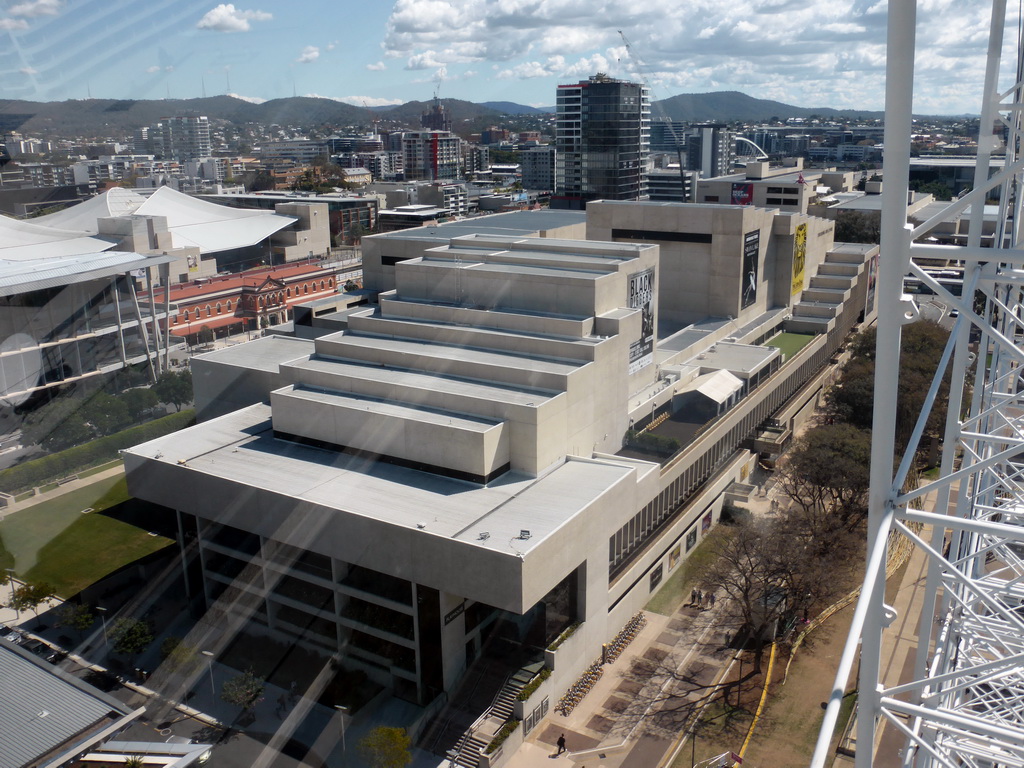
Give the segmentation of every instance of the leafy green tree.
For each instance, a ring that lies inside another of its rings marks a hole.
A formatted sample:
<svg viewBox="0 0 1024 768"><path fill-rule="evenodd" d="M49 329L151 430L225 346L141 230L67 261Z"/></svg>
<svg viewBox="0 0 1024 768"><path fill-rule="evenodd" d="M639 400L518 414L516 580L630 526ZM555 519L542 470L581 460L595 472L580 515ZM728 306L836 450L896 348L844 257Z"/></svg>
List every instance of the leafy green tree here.
<svg viewBox="0 0 1024 768"><path fill-rule="evenodd" d="M262 699L265 689L265 682L264 678L257 676L251 668L224 682L221 693L221 699L230 704L241 707L246 712L251 711Z"/></svg>
<svg viewBox="0 0 1024 768"><path fill-rule="evenodd" d="M159 398L153 390L147 387L142 387L127 390L120 397L121 401L129 414L129 418L131 422L138 422L146 412L156 407L159 403Z"/></svg>
<svg viewBox="0 0 1024 768"><path fill-rule="evenodd" d="M375 768L404 768L412 762L411 741L404 728L379 726L370 731L359 743L359 751L364 760Z"/></svg>
<svg viewBox="0 0 1024 768"><path fill-rule="evenodd" d="M81 635L89 629L93 624L96 618L90 606L84 604L70 603L66 602L61 605L58 611L58 616L62 624L76 631Z"/></svg>
<svg viewBox="0 0 1024 768"><path fill-rule="evenodd" d="M18 612L25 610L32 610L38 618L38 607L56 595L54 586L44 582L26 582L12 590L9 606Z"/></svg>
<svg viewBox="0 0 1024 768"><path fill-rule="evenodd" d="M80 398L67 395L55 399L41 406L27 415L22 423L22 443L36 445L49 452L54 452L85 443L94 436L81 411L84 404Z"/></svg>
<svg viewBox="0 0 1024 768"><path fill-rule="evenodd" d="M183 371L177 372L169 371L161 374L154 386L153 390L162 402L173 404L179 413L182 406L193 401L192 378L190 371Z"/></svg>
<svg viewBox="0 0 1024 768"><path fill-rule="evenodd" d="M791 502L791 516L798 536L812 540L815 550L824 555L834 551L839 542L863 520L866 513L871 445L870 433L845 422L814 427L797 439L787 453L782 464L781 487Z"/></svg>
<svg viewBox="0 0 1024 768"><path fill-rule="evenodd" d="M836 220L835 237L836 242L861 243L876 244L880 242L880 219L876 216L853 211L845 211L839 213Z"/></svg>
<svg viewBox="0 0 1024 768"><path fill-rule="evenodd" d="M906 448L949 335L948 331L935 322L922 320L903 327L897 400L896 434L897 446L902 450ZM875 347L876 329L870 328L858 335L851 343L851 359L843 368L839 379L826 395L826 409L838 421L844 421L861 429L870 429L873 410L873 388L875 365ZM925 437L940 437L943 430L948 399L950 373L947 369L925 429Z"/></svg>
<svg viewBox="0 0 1024 768"><path fill-rule="evenodd" d="M86 403L82 410L82 414L88 422L92 424L99 435L107 435L119 431L133 422L128 409L122 398L113 396L103 392L97 392Z"/></svg>
<svg viewBox="0 0 1024 768"><path fill-rule="evenodd" d="M132 617L124 617L117 620L110 629L108 634L113 650L117 653L133 657L145 649L154 640L151 628L145 620Z"/></svg>
<svg viewBox="0 0 1024 768"><path fill-rule="evenodd" d="M203 345L210 344L214 341L215 337L214 331L207 325L203 325L199 330L197 334L198 342Z"/></svg>

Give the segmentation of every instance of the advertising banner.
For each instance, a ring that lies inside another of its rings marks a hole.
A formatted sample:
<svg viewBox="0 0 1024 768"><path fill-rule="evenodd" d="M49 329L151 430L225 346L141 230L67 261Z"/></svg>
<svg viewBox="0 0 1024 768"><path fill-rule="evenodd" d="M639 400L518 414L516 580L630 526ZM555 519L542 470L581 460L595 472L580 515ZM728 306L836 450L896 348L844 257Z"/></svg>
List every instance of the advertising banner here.
<svg viewBox="0 0 1024 768"><path fill-rule="evenodd" d="M654 289L654 270L650 269L630 276L628 286L628 307L632 309L642 309L641 331L639 339L631 343L629 353L629 374L633 374L653 362L654 336L654 320L653 311Z"/></svg>
<svg viewBox="0 0 1024 768"><path fill-rule="evenodd" d="M791 294L792 296L800 292L804 288L806 255L807 245L807 224L803 223L796 227L794 242L793 268Z"/></svg>
<svg viewBox="0 0 1024 768"><path fill-rule="evenodd" d="M731 195L731 203L734 205L753 205L753 184L736 182L732 184Z"/></svg>
<svg viewBox="0 0 1024 768"><path fill-rule="evenodd" d="M871 259L869 263L868 274L868 282L865 301L865 308L864 313L866 318L874 309L876 288L879 260L879 255L875 254Z"/></svg>
<svg viewBox="0 0 1024 768"><path fill-rule="evenodd" d="M748 233L744 236L743 253L741 308L746 308L754 304L757 299L759 252L760 230Z"/></svg>

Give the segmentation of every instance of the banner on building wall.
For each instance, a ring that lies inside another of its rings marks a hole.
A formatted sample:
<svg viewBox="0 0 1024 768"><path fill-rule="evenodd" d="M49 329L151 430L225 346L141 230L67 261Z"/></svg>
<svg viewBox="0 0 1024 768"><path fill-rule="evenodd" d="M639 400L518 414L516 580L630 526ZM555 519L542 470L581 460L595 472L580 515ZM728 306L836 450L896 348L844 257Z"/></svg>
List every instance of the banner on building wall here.
<svg viewBox="0 0 1024 768"><path fill-rule="evenodd" d="M742 287L741 298L741 308L746 308L754 304L757 299L760 231L756 230L745 235L743 247Z"/></svg>
<svg viewBox="0 0 1024 768"><path fill-rule="evenodd" d="M629 374L635 373L653 362L654 336L654 319L653 312L654 290L654 270L650 269L630 276L628 287L628 307L632 309L640 309L642 313L640 338L631 343L629 353Z"/></svg>
<svg viewBox="0 0 1024 768"><path fill-rule="evenodd" d="M194 255L189 255L186 257L188 266L188 270L191 274L199 271L199 257Z"/></svg>
<svg viewBox="0 0 1024 768"><path fill-rule="evenodd" d="M807 223L801 223L796 228L794 242L793 269L791 295L799 293L804 288L807 239Z"/></svg>
<svg viewBox="0 0 1024 768"><path fill-rule="evenodd" d="M868 281L865 302L865 308L864 313L866 318L874 309L879 259L879 255L875 254L869 262L868 271Z"/></svg>
<svg viewBox="0 0 1024 768"><path fill-rule="evenodd" d="M708 512L702 519L701 530L701 535L706 535L710 531L712 523L712 512Z"/></svg>
<svg viewBox="0 0 1024 768"><path fill-rule="evenodd" d="M734 205L753 205L753 193L754 189L753 184L747 183L733 183L731 190L731 203Z"/></svg>

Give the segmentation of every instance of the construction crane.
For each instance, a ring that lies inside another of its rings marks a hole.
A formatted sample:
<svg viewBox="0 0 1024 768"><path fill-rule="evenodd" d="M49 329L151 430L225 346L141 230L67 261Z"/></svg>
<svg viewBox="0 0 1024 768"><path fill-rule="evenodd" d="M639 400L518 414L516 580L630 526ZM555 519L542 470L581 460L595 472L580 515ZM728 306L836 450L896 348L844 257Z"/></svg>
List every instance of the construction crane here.
<svg viewBox="0 0 1024 768"><path fill-rule="evenodd" d="M682 147L678 137L672 127L671 121L667 116L662 105L655 99L653 90L642 68L642 62L636 54L632 45L622 30L617 30L622 40L628 54L635 66L636 74L648 92L652 105L656 104L659 116L666 124L673 138L679 166L681 191L685 193L686 183L685 166L682 155Z"/></svg>

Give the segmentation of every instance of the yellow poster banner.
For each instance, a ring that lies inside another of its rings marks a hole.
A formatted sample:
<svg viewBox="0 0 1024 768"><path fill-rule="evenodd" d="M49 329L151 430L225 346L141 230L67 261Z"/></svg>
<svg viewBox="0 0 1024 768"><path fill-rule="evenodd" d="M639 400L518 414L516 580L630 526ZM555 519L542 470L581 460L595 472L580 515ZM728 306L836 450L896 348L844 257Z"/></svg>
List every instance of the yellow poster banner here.
<svg viewBox="0 0 1024 768"><path fill-rule="evenodd" d="M807 245L807 223L801 223L796 228L794 242L793 267L791 293L792 296L798 293L804 288L806 255Z"/></svg>

